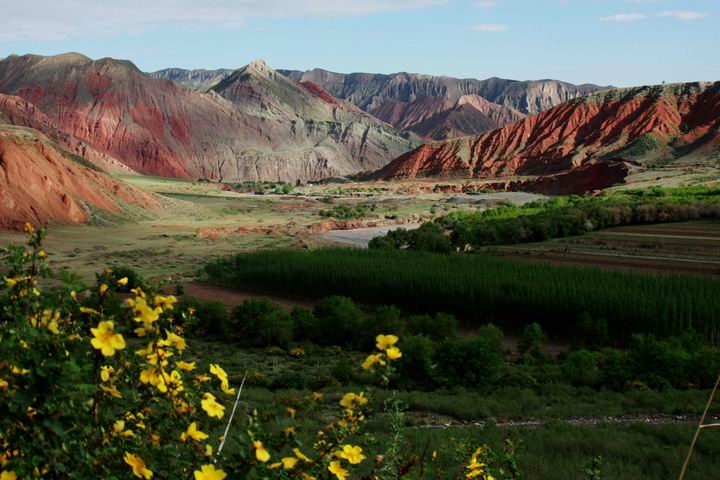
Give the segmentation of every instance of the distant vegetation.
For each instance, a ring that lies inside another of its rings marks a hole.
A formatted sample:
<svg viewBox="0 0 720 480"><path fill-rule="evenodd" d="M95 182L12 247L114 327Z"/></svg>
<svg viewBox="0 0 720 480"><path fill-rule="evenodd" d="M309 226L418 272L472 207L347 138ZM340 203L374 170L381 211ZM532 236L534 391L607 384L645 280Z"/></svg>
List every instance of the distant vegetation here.
<svg viewBox="0 0 720 480"><path fill-rule="evenodd" d="M487 322L523 324L537 322L551 332L573 332L581 316L588 315L593 319L606 319L610 337L615 340L629 340L632 333L654 333L662 336L677 335L693 329L712 341L717 341L720 324L720 283L713 279L677 275L657 276L644 274L522 263L492 257L385 250L326 249L313 251L282 251L245 253L212 262L205 269L210 281L225 286L278 291L313 296L340 294L376 304L401 304L422 312L444 311L455 314L470 322L483 323Z"/></svg>
<svg viewBox="0 0 720 480"><path fill-rule="evenodd" d="M573 196L529 203L523 206L507 205L492 209L476 212L454 212L434 220L436 227L415 232L393 231L386 236L373 239L369 248L384 249L392 248L403 249L437 251L438 235L446 234L448 246L454 249L466 251L492 245L505 245L529 242L537 242L577 235L606 228L630 225L665 223L705 219L720 219L720 188L696 187L692 188L672 189L655 188L643 190L632 190L595 197L583 197Z"/></svg>
<svg viewBox="0 0 720 480"><path fill-rule="evenodd" d="M278 181L279 182L265 181L260 182L252 181L245 181L240 183L236 183L232 185L233 190L242 193L253 193L261 195L266 194L291 194L295 187L290 183Z"/></svg>
<svg viewBox="0 0 720 480"><path fill-rule="evenodd" d="M329 209L320 211L318 215L325 217L334 218L340 220L347 220L363 218L376 209L376 205L372 204L368 205L364 204L353 205L343 204L336 205Z"/></svg>

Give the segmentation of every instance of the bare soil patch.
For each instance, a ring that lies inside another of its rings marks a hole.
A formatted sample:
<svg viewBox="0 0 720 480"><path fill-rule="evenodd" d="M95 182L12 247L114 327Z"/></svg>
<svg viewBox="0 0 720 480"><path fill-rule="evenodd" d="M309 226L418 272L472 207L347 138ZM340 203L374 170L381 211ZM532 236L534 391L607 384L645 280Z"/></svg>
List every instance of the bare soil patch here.
<svg viewBox="0 0 720 480"><path fill-rule="evenodd" d="M246 301L255 299L266 298L273 302L278 304L287 311L289 311L296 307L312 309L315 304L308 300L262 293L250 292L220 287L198 282L193 282L185 285L184 288L186 294L204 301L217 301L223 304L229 309Z"/></svg>

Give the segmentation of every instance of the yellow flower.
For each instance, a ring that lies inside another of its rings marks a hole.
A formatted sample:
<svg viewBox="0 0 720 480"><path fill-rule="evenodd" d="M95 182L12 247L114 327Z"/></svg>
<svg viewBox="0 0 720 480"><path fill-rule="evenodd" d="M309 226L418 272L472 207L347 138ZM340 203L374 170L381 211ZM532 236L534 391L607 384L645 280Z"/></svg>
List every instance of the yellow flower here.
<svg viewBox="0 0 720 480"><path fill-rule="evenodd" d="M108 285L104 283L100 285L99 290L99 292L102 296L108 289Z"/></svg>
<svg viewBox="0 0 720 480"><path fill-rule="evenodd" d="M186 347L186 343L184 339L178 335L172 332L166 331L167 337L165 341L169 345L174 346L179 352L183 352Z"/></svg>
<svg viewBox="0 0 720 480"><path fill-rule="evenodd" d="M376 364L380 364L378 365L384 366L386 363L382 358L381 354L370 354L363 363L362 366L363 369L368 370L372 368Z"/></svg>
<svg viewBox="0 0 720 480"><path fill-rule="evenodd" d="M263 463L265 463L269 461L271 457L268 451L266 450L261 441L253 441L253 447L255 451L255 455L257 460Z"/></svg>
<svg viewBox="0 0 720 480"><path fill-rule="evenodd" d="M300 473L302 480L316 480L316 477L315 477L303 472Z"/></svg>
<svg viewBox="0 0 720 480"><path fill-rule="evenodd" d="M81 306L79 310L80 310L81 313L92 314L98 314L100 313L96 310L92 308L86 307Z"/></svg>
<svg viewBox="0 0 720 480"><path fill-rule="evenodd" d="M12 278L4 277L5 284L7 288L11 288L15 286L17 284L17 280L16 278Z"/></svg>
<svg viewBox="0 0 720 480"><path fill-rule="evenodd" d="M115 369L111 366L101 366L101 378L103 382L106 382L110 380L111 376L115 373Z"/></svg>
<svg viewBox="0 0 720 480"><path fill-rule="evenodd" d="M213 455L213 449L211 445L207 444L205 447L205 449L204 453L205 457L211 458Z"/></svg>
<svg viewBox="0 0 720 480"><path fill-rule="evenodd" d="M292 470L296 465L298 463L298 459L293 457L286 457L281 459L282 465L284 470Z"/></svg>
<svg viewBox="0 0 720 480"><path fill-rule="evenodd" d="M361 406L366 404L368 400L367 399L362 392L360 394L356 394L352 392L348 392L350 393L346 393L340 401L340 405L348 409L352 410L356 405Z"/></svg>
<svg viewBox="0 0 720 480"><path fill-rule="evenodd" d="M127 285L129 280L128 279L127 277L123 277L117 281L117 286L122 287L126 286Z"/></svg>
<svg viewBox="0 0 720 480"><path fill-rule="evenodd" d="M362 462L366 457L362 453L362 448L358 446L354 446L347 444L343 446L343 447L340 457L346 460L351 464L358 464Z"/></svg>
<svg viewBox="0 0 720 480"><path fill-rule="evenodd" d="M47 255L47 253L43 250L42 249L38 251L37 255L41 258L45 258Z"/></svg>
<svg viewBox="0 0 720 480"><path fill-rule="evenodd" d="M148 305L146 299L142 296L138 295L135 299L127 299L126 301L133 311L135 318L134 318L136 322L143 323L146 329L152 328L152 324L159 319L159 316L162 311L161 307L152 308ZM142 293L139 289L132 289L138 291Z"/></svg>
<svg viewBox="0 0 720 480"><path fill-rule="evenodd" d="M205 410L209 417L216 417L220 420L224 415L225 407L218 403L213 395L209 393L205 393L201 402L201 405L204 411Z"/></svg>
<svg viewBox="0 0 720 480"><path fill-rule="evenodd" d="M154 298L154 304L158 307L162 308L164 310L173 310L173 306L177 301L176 297L171 295L167 296L156 295Z"/></svg>
<svg viewBox="0 0 720 480"><path fill-rule="evenodd" d="M5 380L4 379L0 379L0 389L6 389L9 387L9 383Z"/></svg>
<svg viewBox="0 0 720 480"><path fill-rule="evenodd" d="M17 477L14 471L4 471L0 472L0 480L17 480Z"/></svg>
<svg viewBox="0 0 720 480"><path fill-rule="evenodd" d="M331 473L335 475L338 480L345 480L348 476L348 471L342 467L339 461L332 461L329 465L328 469Z"/></svg>
<svg viewBox="0 0 720 480"><path fill-rule="evenodd" d="M194 370L196 366L194 362L176 361L178 362L175 362L176 366L181 370L188 372Z"/></svg>
<svg viewBox="0 0 720 480"><path fill-rule="evenodd" d="M310 463L311 461L311 459L302 453L298 448L294 448L293 451L293 452L297 458L304 461L305 462Z"/></svg>
<svg viewBox="0 0 720 480"><path fill-rule="evenodd" d="M132 469L134 476L138 478L143 478L147 480L153 477L153 472L147 468L144 461L138 456L128 452L125 452L124 460Z"/></svg>
<svg viewBox="0 0 720 480"><path fill-rule="evenodd" d="M222 382L227 382L228 380L228 376L226 372L219 365L215 364L210 364L210 373L214 375Z"/></svg>
<svg viewBox="0 0 720 480"><path fill-rule="evenodd" d="M221 470L217 470L213 464L201 466L201 471L194 470L194 480L222 480L226 478L226 473Z"/></svg>
<svg viewBox="0 0 720 480"><path fill-rule="evenodd" d="M122 336L114 332L114 325L112 321L101 321L96 328L92 328L91 331L95 338L91 339L91 343L94 348L100 350L103 356L113 356L116 350L120 350L125 348L125 342Z"/></svg>
<svg viewBox="0 0 720 480"><path fill-rule="evenodd" d="M188 439L192 439L196 441L201 441L207 439L208 435L203 432L198 430L196 422L192 422L188 427L186 431L181 434L180 439L184 442L188 440Z"/></svg>
<svg viewBox="0 0 720 480"><path fill-rule="evenodd" d="M235 393L235 389L230 388L229 383L228 376L226 372L219 365L215 364L210 364L210 372L218 378L221 382L221 390L225 393L231 395Z"/></svg>
<svg viewBox="0 0 720 480"><path fill-rule="evenodd" d="M402 354L400 350L396 347L391 347L386 350L386 354L389 360L394 360L398 359L402 357Z"/></svg>
<svg viewBox="0 0 720 480"><path fill-rule="evenodd" d="M101 386L100 388L107 394L115 398L122 398L122 396L115 386L105 387L107 386Z"/></svg>
<svg viewBox="0 0 720 480"><path fill-rule="evenodd" d="M125 422L122 420L118 420L114 423L113 427L113 431L115 434L127 437L131 437L134 436L134 432L130 430L125 430Z"/></svg>
<svg viewBox="0 0 720 480"><path fill-rule="evenodd" d="M399 340L397 336L393 335L378 335L376 338L376 347L380 350L386 350L394 345Z"/></svg>

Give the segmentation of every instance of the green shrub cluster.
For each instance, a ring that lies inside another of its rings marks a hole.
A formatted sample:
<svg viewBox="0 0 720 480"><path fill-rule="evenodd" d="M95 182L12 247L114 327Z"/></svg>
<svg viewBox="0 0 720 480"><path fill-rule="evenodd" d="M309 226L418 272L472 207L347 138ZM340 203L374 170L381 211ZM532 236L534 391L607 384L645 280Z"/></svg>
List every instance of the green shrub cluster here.
<svg viewBox="0 0 720 480"><path fill-rule="evenodd" d="M678 337L660 340L651 334L642 334L634 335L628 348L624 350L610 348L592 349L582 348L571 351L561 359L561 372L566 381L577 386L603 387L618 390L655 388L662 389L670 387L679 388L711 388L720 370L720 352L706 347L701 336L690 332Z"/></svg>
<svg viewBox="0 0 720 480"><path fill-rule="evenodd" d="M229 317L225 306L218 302L201 301L188 297L180 301L181 308L193 310L195 316L203 319L186 326L189 333L202 337L221 337L228 341L258 347L274 347L287 348L297 342L306 342L325 347L336 346L366 351L374 348L374 339L377 335L391 332L401 335L407 331L413 334L421 334L437 340L443 340L455 336L457 332L457 320L452 315L441 313L434 316L420 315L405 317L396 306L377 306L372 314L366 314L349 298L341 296L332 296L320 300L311 311L297 306L289 312L279 305L265 298L248 300L234 307Z"/></svg>
<svg viewBox="0 0 720 480"><path fill-rule="evenodd" d="M551 239L580 235L587 232L618 226L674 222L720 218L720 189L705 187L666 189L657 187L649 189L632 190L595 197L585 197L573 196L529 203L523 206L506 205L477 212L454 212L433 221L434 226L415 236L432 238L449 237L450 248L465 251L491 245L504 245L528 242L539 242ZM406 233L391 232L386 236L375 239L370 243L371 248L394 248L427 251L438 251L434 242L414 241L415 237Z"/></svg>
<svg viewBox="0 0 720 480"><path fill-rule="evenodd" d="M325 210L320 210L319 215L323 217L334 218L340 220L349 220L363 218L368 215L369 212L375 210L375 205L370 205L370 206L363 204L354 205L340 204L332 207L332 208Z"/></svg>
<svg viewBox="0 0 720 480"><path fill-rule="evenodd" d="M426 223L414 230L409 230L402 228L392 230L384 236L373 238L369 243L369 248L385 250L390 249L405 249L441 253L449 253L454 250L453 246L449 238L440 227L440 226L434 223Z"/></svg>
<svg viewBox="0 0 720 480"><path fill-rule="evenodd" d="M246 182L236 183L232 186L234 190L243 193L254 193L260 195L272 193L273 194L290 194L294 189L293 184L284 182L262 181L264 182L244 181Z"/></svg>

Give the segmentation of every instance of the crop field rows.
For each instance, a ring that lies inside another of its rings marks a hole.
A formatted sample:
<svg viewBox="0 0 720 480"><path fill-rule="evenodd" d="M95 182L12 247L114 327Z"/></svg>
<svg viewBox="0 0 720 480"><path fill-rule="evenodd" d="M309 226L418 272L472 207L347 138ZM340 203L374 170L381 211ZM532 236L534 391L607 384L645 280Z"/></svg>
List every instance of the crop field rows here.
<svg viewBox="0 0 720 480"><path fill-rule="evenodd" d="M509 257L524 260L540 261L561 265L581 265L623 270L711 275L720 275L720 223L712 222L684 222L673 224L649 225L614 228L578 237L571 237L540 243L489 248L488 251Z"/></svg>

